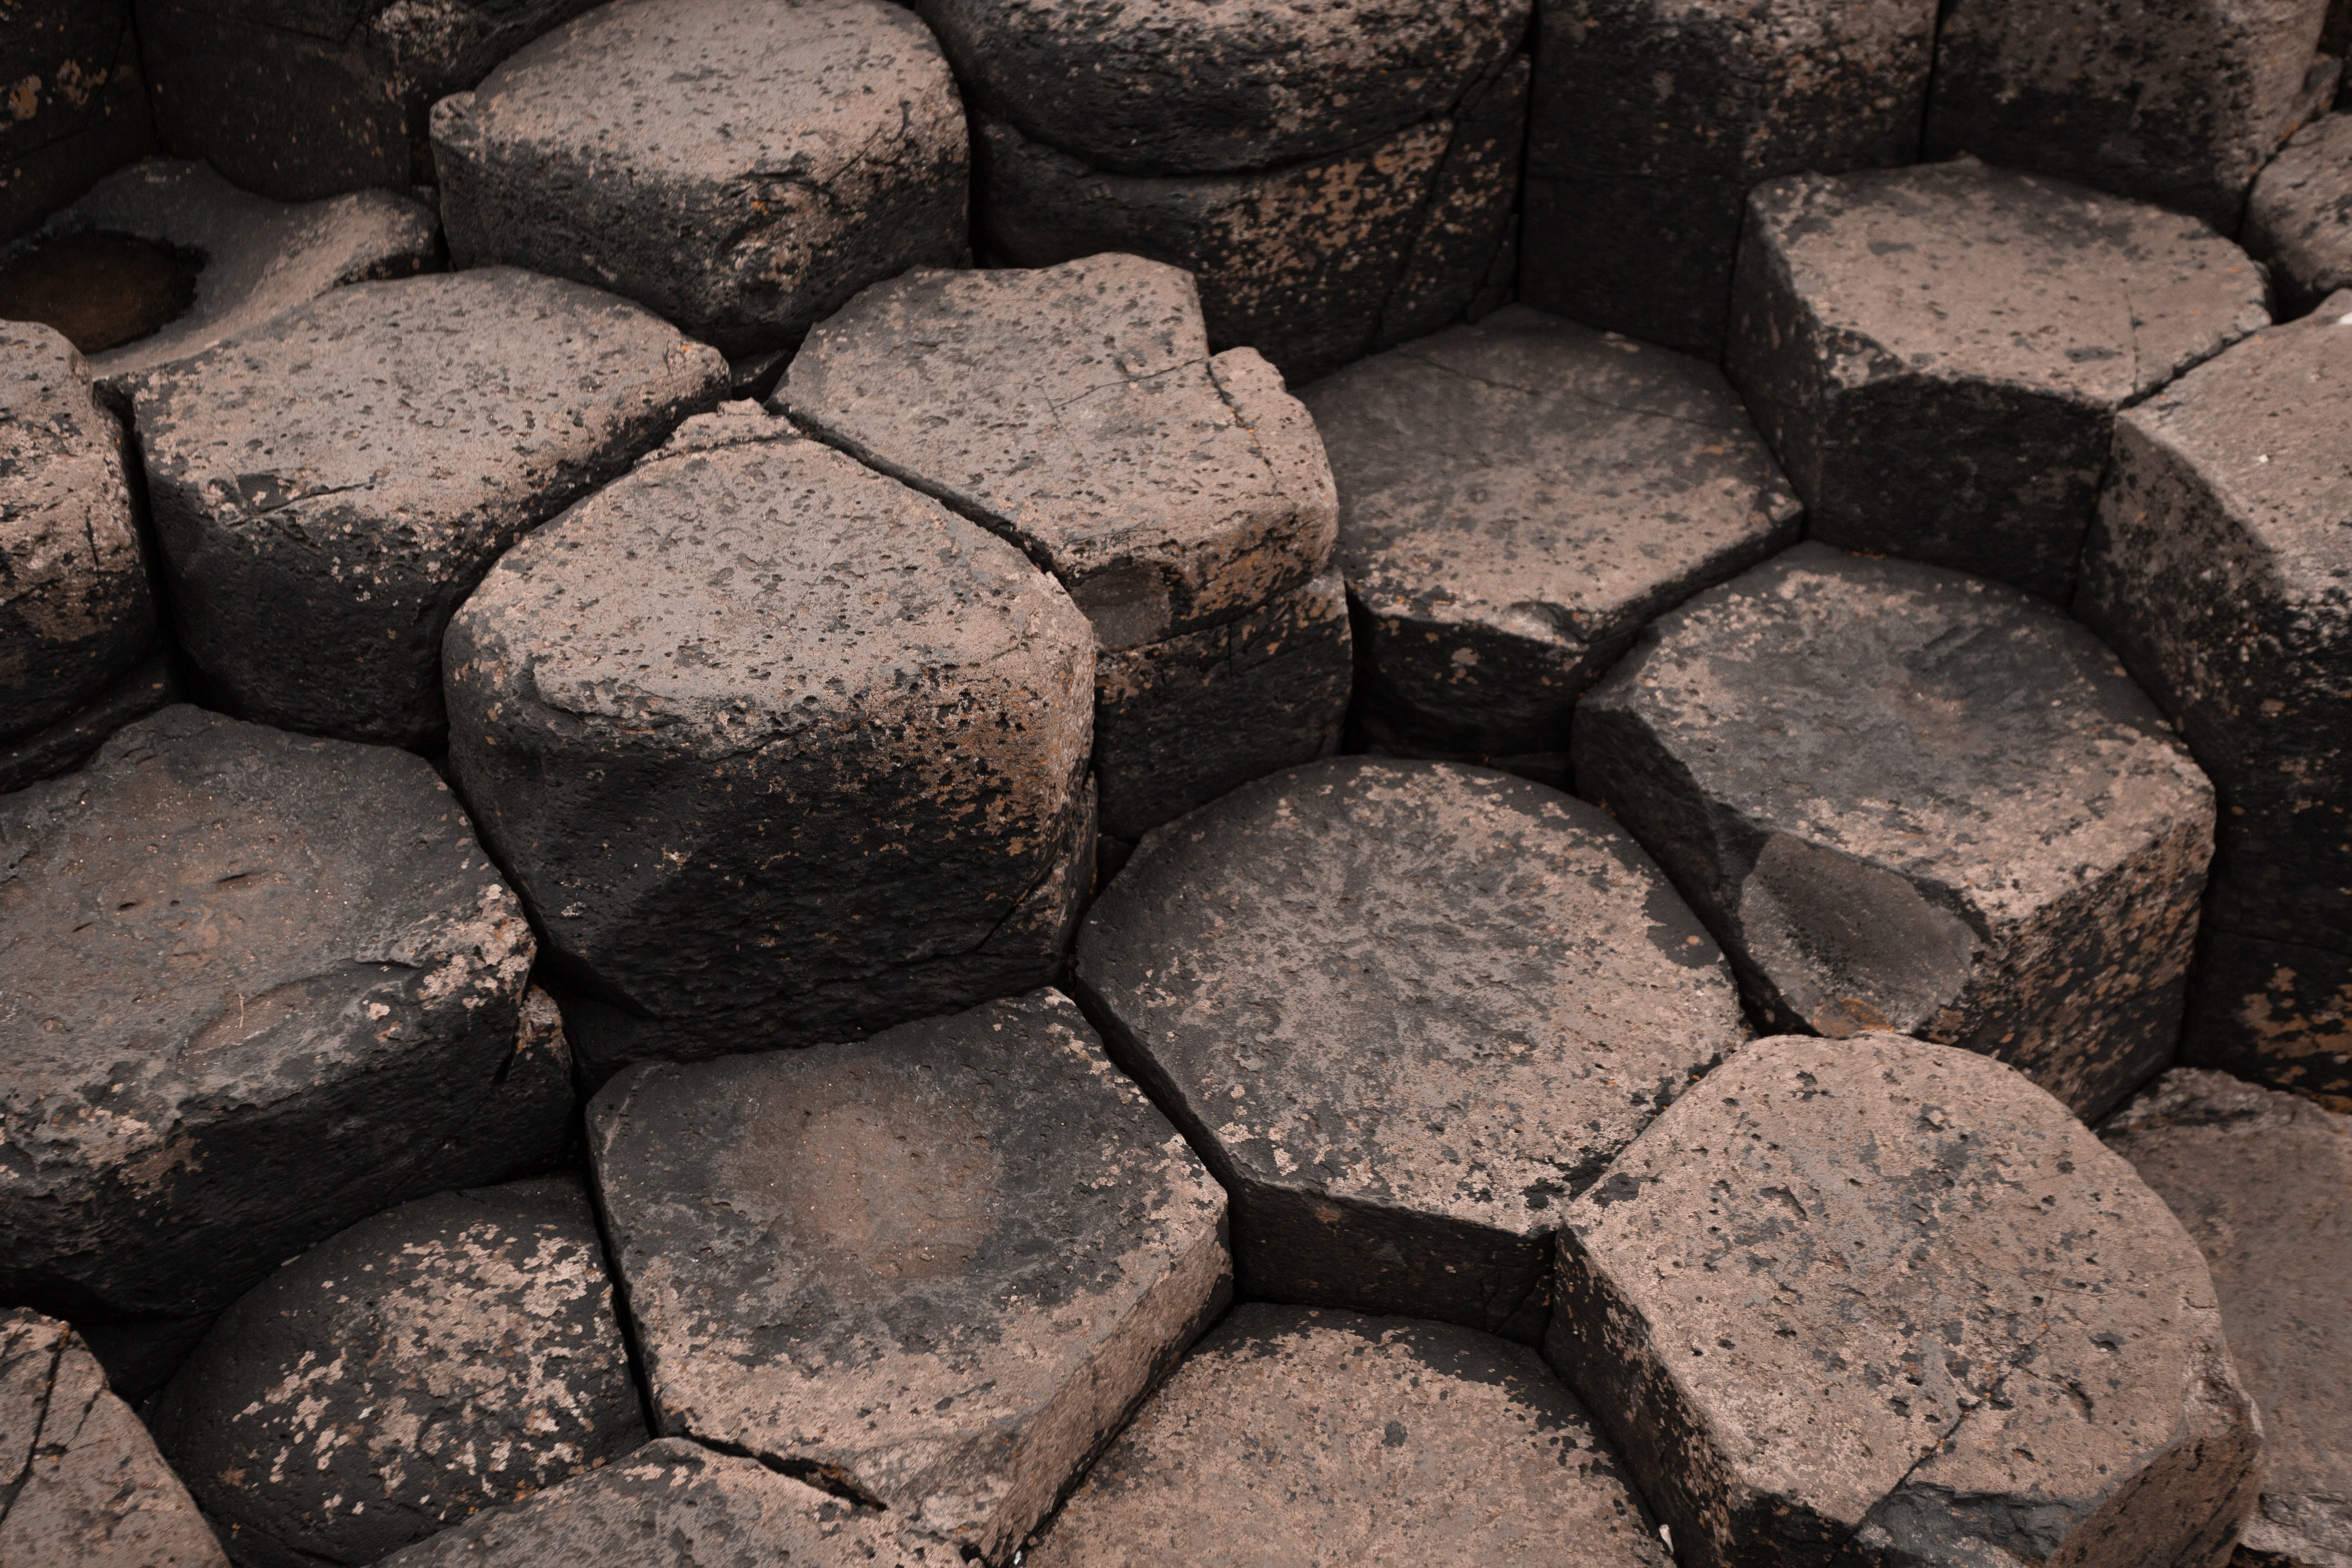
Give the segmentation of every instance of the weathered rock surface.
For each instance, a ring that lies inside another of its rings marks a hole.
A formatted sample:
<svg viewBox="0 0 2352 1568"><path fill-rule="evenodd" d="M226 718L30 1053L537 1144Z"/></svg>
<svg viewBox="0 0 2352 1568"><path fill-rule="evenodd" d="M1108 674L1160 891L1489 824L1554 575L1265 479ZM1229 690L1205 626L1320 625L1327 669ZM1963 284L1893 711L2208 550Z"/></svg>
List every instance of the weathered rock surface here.
<svg viewBox="0 0 2352 1568"><path fill-rule="evenodd" d="M1933 567L1859 558L1806 542L1664 616L1580 704L1571 745L1579 789L1622 819L1725 942L1757 1016L1769 1027L1837 1035L1887 1028L1999 1056L2085 1116L2102 1114L2168 1063L2178 1026L2215 820L2212 788L2112 655L2075 622L2021 593Z"/></svg>
<svg viewBox="0 0 2352 1568"><path fill-rule="evenodd" d="M2352 1564L2352 1117L2332 1113L2302 1098L2247 1084L2221 1073L2183 1068L2170 1071L2104 1125L2101 1136L2172 1209L2208 1259L2234 1363L2263 1417L2263 1500L2245 1530L2244 1544L2315 1568Z"/></svg>
<svg viewBox="0 0 2352 1568"><path fill-rule="evenodd" d="M1358 679L1350 718L1358 742L1376 750L1489 761L1565 784L1569 720L1576 698L1625 650L1642 624L1698 589L1729 577L1796 540L1801 510L1730 388L1715 366L1515 306L1348 368L1304 393L1331 460L1340 507L1339 559L1358 618Z"/></svg>
<svg viewBox="0 0 2352 1568"><path fill-rule="evenodd" d="M89 366L67 341L47 328L29 322L0 322L0 791L18 787L74 759L75 748L44 738L97 709L114 714L126 705L109 697L141 670L159 642L157 617L128 482L122 427L94 401ZM135 686L119 723L137 715L140 693Z"/></svg>
<svg viewBox="0 0 2352 1568"><path fill-rule="evenodd" d="M0 36L0 80L9 87L8 110L0 121L0 245L35 228L52 211L71 202L107 173L152 150L154 134L130 0L14 0Z"/></svg>
<svg viewBox="0 0 2352 1568"><path fill-rule="evenodd" d="M633 304L576 285L504 268L341 288L196 358L152 374L134 392L137 425L178 640L220 698L247 716L309 732L431 748L444 731L439 646L448 617L495 558L524 532L622 469L689 413L716 402L727 382L725 360Z"/></svg>
<svg viewBox="0 0 2352 1568"><path fill-rule="evenodd" d="M2131 0L2103 9L2077 0L2061 5L2020 7L1996 0L1948 0L1943 8L1924 147L1929 158L1964 152L2003 164L2033 169L2195 215L2224 233L2236 233L2249 185L2296 122L2328 0L2276 0L2254 6L2226 0Z"/></svg>
<svg viewBox="0 0 2352 1568"><path fill-rule="evenodd" d="M2233 1370L2204 1259L2158 1196L2063 1108L2011 1070L1979 1056L1884 1033L1840 1040L1790 1036L1750 1044L1664 1114L1564 1217L1557 1306L1545 1352L1601 1421L1686 1564L1849 1560L1895 1564L2203 1564L2219 1561L2253 1498L2261 1427Z"/></svg>
<svg viewBox="0 0 2352 1568"><path fill-rule="evenodd" d="M520 544L499 563L452 623L447 644L452 770L551 943L574 1049L593 1082L636 1057L693 1058L837 1038L1052 981L1087 886L1095 837L1088 785L1094 640L1067 595L1002 539L745 404L688 423L669 447Z"/></svg>
<svg viewBox="0 0 2352 1568"><path fill-rule="evenodd" d="M287 1263L226 1311L149 1412L154 1435L241 1561L261 1564L364 1564L493 1505L516 1501L637 1449L648 1435L617 1321L594 1215L578 1178L563 1175L418 1199L363 1221Z"/></svg>
<svg viewBox="0 0 2352 1568"><path fill-rule="evenodd" d="M646 1564L647 1568L772 1568L779 1563L885 1568L956 1568L961 1560L952 1548L898 1538L885 1510L837 1497L770 1470L756 1460L717 1453L690 1440L667 1439L645 1445L625 1459L565 1482L523 1503L490 1510L383 1560L381 1568L575 1568L583 1563Z"/></svg>
<svg viewBox="0 0 2352 1568"><path fill-rule="evenodd" d="M1767 6L1728 0L1545 0L1540 16L1528 140L1519 297L1529 304L1710 358L1720 353L1747 193L1759 182L1800 172L1828 173L1912 162L1917 146L1937 21L1936 0L1778 0Z"/></svg>
<svg viewBox="0 0 2352 1568"><path fill-rule="evenodd" d="M109 1390L100 1365L67 1324L21 1308L0 1312L0 1563L40 1568L227 1568L212 1531L131 1409Z"/></svg>
<svg viewBox="0 0 2352 1568"><path fill-rule="evenodd" d="M779 400L803 427L1008 538L1055 574L1091 622L1097 645L1096 733L1104 831L1129 839L1253 776L1316 756L1332 741L1348 697L1349 626L1325 573L1337 522L1329 470L1312 420L1264 359L1245 348L1211 356L1193 280L1174 268L1128 256L1102 256L1040 270L919 272L872 289L815 331L792 365Z"/></svg>
<svg viewBox="0 0 2352 1568"><path fill-rule="evenodd" d="M1524 779L1444 764L1346 757L1262 779L1151 836L1087 914L1074 961L1074 981L1121 1065L1166 1107L1234 1196L1234 1248L1243 1294L1443 1319L1532 1342L1544 1325L1549 1233L1566 1199L1587 1187L1664 1104L1746 1037L1732 978L1719 952L1647 858L1592 806Z"/></svg>
<svg viewBox="0 0 2352 1568"><path fill-rule="evenodd" d="M618 0L549 34L433 111L433 137L452 259L459 267L505 262L610 289L639 301L732 356L787 348L865 286L916 265L952 265L966 252L969 160L964 110L936 41L905 8L884 0L810 0L793 5L744 5L734 0Z"/></svg>
<svg viewBox="0 0 2352 1568"><path fill-rule="evenodd" d="M292 1254L371 1213L420 1193L499 1179L520 1157L499 1075L514 1059L532 939L512 895L485 858L455 799L422 759L394 751L288 734L175 706L117 733L87 771L0 799L0 1125L10 1156L0 1171L0 1298L110 1320L184 1317L219 1309Z"/></svg>
<svg viewBox="0 0 2352 1568"><path fill-rule="evenodd" d="M2345 831L2352 783L2352 547L2346 497L2352 479L2352 291L2342 291L2300 321L2265 330L2118 419L2110 474L2087 552L2076 613L2101 632L2173 719L2212 778L2221 806L2200 973L2182 1059L2300 1088L2352 1094L2352 837Z"/></svg>
<svg viewBox="0 0 2352 1568"><path fill-rule="evenodd" d="M76 767L119 728L183 697L183 693L164 655L158 650L138 662L122 679L64 719L37 731L0 741L0 795Z"/></svg>
<svg viewBox="0 0 2352 1568"><path fill-rule="evenodd" d="M367 187L431 185L436 178L426 121L435 100L476 83L499 60L551 26L589 9L597 0L138 0L139 32L153 70L157 126L168 151L208 163L239 187L286 201L308 201Z"/></svg>
<svg viewBox="0 0 2352 1568"><path fill-rule="evenodd" d="M890 1030L868 1041L688 1066L646 1065L607 1086L590 1108L591 1158L661 1432L697 1437L880 1502L901 1531L997 1561L1011 1553L1134 1405L1223 1305L1230 1288L1223 1193L1166 1120L1111 1065L1074 1005L1046 991Z"/></svg>
<svg viewBox="0 0 2352 1568"><path fill-rule="evenodd" d="M2248 208L2245 240L2248 250L2270 263L2282 319L2306 314L2331 293L2352 287L2352 112L2339 112L2318 120L2297 133L2263 172L2253 186Z"/></svg>
<svg viewBox="0 0 2352 1568"><path fill-rule="evenodd" d="M1329 1563L1417 1563L1432 1568L1665 1568L1670 1562L1587 1414L1531 1351L1450 1325L1252 1303L1239 1307L1192 1352L1099 1461L1027 1561L1040 1568L1154 1568L1158 1564L1250 1563L1266 1568L1318 1568Z"/></svg>
<svg viewBox="0 0 2352 1568"><path fill-rule="evenodd" d="M1784 180L1755 193L1739 266L1727 367L1808 509L1810 538L1973 571L2063 601L2071 590L2117 411L2267 321L2262 271L2235 246L2179 215L1966 160L1904 170Z"/></svg>

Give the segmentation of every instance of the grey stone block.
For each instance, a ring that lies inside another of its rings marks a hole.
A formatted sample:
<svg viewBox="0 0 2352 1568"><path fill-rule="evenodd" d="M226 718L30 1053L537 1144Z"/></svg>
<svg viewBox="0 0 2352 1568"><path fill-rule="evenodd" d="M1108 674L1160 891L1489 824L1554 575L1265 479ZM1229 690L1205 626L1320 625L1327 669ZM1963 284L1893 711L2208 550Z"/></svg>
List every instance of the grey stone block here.
<svg viewBox="0 0 2352 1568"><path fill-rule="evenodd" d="M2247 216L2245 244L2250 252L2271 264L2273 285L2283 320L2308 313L2331 293L2352 288L2352 111L2323 117L2298 132L2263 171L2253 185Z"/></svg>
<svg viewBox="0 0 2352 1568"><path fill-rule="evenodd" d="M72 202L105 174L154 149L154 132L130 0L18 0L0 34L0 80L10 89L7 113L0 122L0 246L37 227L49 213Z"/></svg>

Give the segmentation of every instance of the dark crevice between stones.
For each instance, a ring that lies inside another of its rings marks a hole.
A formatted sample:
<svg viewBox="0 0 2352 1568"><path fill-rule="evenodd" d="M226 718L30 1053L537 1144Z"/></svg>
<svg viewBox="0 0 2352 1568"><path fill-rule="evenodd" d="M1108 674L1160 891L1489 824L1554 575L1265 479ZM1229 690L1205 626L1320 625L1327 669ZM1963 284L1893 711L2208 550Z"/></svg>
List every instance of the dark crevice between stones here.
<svg viewBox="0 0 2352 1568"><path fill-rule="evenodd" d="M587 1151L591 1148L584 1132L585 1097L575 1092L574 1120L582 1123L583 1182L597 1233L602 1259L613 1297L615 1321L633 1385L639 1400L641 1420L649 1441L666 1436L659 1422L646 1359L640 1342L636 1323L629 1304L628 1287L613 1238L613 1225L605 1205L603 1188ZM691 1433L684 1435L702 1442Z"/></svg>
<svg viewBox="0 0 2352 1568"><path fill-rule="evenodd" d="M769 1470L851 1503L880 1512L889 1512L886 1502L858 1484L854 1476L841 1468L814 1460L789 1458L763 1452L745 1445L682 1428L664 1436L682 1437L715 1453L755 1461Z"/></svg>
<svg viewBox="0 0 2352 1568"><path fill-rule="evenodd" d="M184 313L194 303L196 278L207 260L203 252L109 230L89 230L61 236L24 250L0 267L0 319L36 321L58 331L88 357L149 336Z"/></svg>

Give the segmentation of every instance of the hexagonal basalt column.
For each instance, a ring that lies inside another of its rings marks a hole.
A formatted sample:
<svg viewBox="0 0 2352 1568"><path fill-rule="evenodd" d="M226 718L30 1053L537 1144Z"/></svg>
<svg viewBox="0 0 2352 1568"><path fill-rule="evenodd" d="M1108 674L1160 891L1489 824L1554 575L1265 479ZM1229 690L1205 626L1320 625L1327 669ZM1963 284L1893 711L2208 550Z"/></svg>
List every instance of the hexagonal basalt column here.
<svg viewBox="0 0 2352 1568"><path fill-rule="evenodd" d="M1883 1033L1843 1040L1785 1037L1750 1044L1664 1114L1563 1218L1558 1305L1545 1351L1599 1418L1690 1568L1770 1563L2187 1564L2220 1562L2254 1496L2261 1436L2253 1405L2237 1383L2204 1260L2159 1198L2063 1107L2011 1070L1976 1055Z"/></svg>
<svg viewBox="0 0 2352 1568"><path fill-rule="evenodd" d="M1579 789L1622 818L1724 940L1757 1011L1768 1025L1837 1035L1887 1028L2000 1056L2088 1117L2111 1108L2167 1062L2178 1026L2215 818L2211 788L2145 696L2087 631L2029 595L1934 567L1857 558L1807 542L1664 617L1579 707L1572 747Z"/></svg>
<svg viewBox="0 0 2352 1568"><path fill-rule="evenodd" d="M1834 179L1803 175L1754 193L1738 268L1727 367L1809 510L1808 536L1847 548L1889 553L1976 572L2063 601L2071 590L2117 411L2267 321L2262 272L2234 246L2191 219L2057 183L1966 161Z"/></svg>
<svg viewBox="0 0 2352 1568"><path fill-rule="evenodd" d="M1731 576L1796 539L1801 510L1733 393L1715 366L1514 306L1350 367L1304 392L1331 461L1340 505L1339 559L1357 616L1359 676L1349 717L1356 741L1378 751L1484 761L1564 785L1570 718L1576 698L1623 652L1643 623L1699 589Z"/></svg>
<svg viewBox="0 0 2352 1568"><path fill-rule="evenodd" d="M1531 1341L1544 1324L1548 1237L1560 1202L1589 1185L1665 1102L1745 1037L1731 977L1716 948L1645 856L1593 807L1527 780L1444 764L1344 758L1271 776L1158 831L1088 913L1073 976L1121 1064L1153 1090L1235 1194L1234 1253L1244 1294L1439 1318Z"/></svg>
<svg viewBox="0 0 2352 1568"><path fill-rule="evenodd" d="M695 1058L845 1037L1049 982L1058 970L1095 849L1087 774L1094 639L1066 594L999 538L746 404L688 424L669 447L509 552L454 619L447 639L452 769L551 942L575 1053L595 1082L635 1058Z"/></svg>
<svg viewBox="0 0 2352 1568"><path fill-rule="evenodd" d="M2282 319L2307 314L2332 292L2352 288L2352 111L2325 117L2298 132L2263 171L2252 191L2244 237L2247 249L2271 265Z"/></svg>
<svg viewBox="0 0 2352 1568"><path fill-rule="evenodd" d="M2352 547L2347 454L2352 451L2352 291L2341 291L2302 320L2260 332L2122 417L2076 606L2168 710L2214 780L2222 808L2200 965L2182 1059L2303 1089L2352 1095Z"/></svg>
<svg viewBox="0 0 2352 1568"><path fill-rule="evenodd" d="M1173 268L1131 257L1105 256L1044 270L914 274L872 289L811 335L778 398L806 428L1010 538L1055 575L1091 620L1097 643L1096 727L1103 831L1124 841L1271 769L1311 759L1334 745L1349 688L1349 630L1338 584L1325 575L1336 520L1328 466L1310 417L1262 358L1247 349L1210 356L1193 281Z"/></svg>
<svg viewBox="0 0 2352 1568"><path fill-rule="evenodd" d="M1088 1456L1223 1304L1229 1285L1223 1194L1168 1122L1111 1066L1074 1006L1051 991L892 1030L866 1042L688 1066L645 1066L607 1086L590 1110L592 1159L661 1429L831 1479L839 1489L882 1503L901 1531L1000 1561L1034 1528Z"/></svg>
<svg viewBox="0 0 2352 1568"><path fill-rule="evenodd" d="M310 732L433 747L444 731L439 644L449 616L501 550L661 439L673 424L720 395L728 368L719 355L628 302L570 283L501 268L349 286L142 383L134 401L176 632L191 659L228 701L248 716Z"/></svg>

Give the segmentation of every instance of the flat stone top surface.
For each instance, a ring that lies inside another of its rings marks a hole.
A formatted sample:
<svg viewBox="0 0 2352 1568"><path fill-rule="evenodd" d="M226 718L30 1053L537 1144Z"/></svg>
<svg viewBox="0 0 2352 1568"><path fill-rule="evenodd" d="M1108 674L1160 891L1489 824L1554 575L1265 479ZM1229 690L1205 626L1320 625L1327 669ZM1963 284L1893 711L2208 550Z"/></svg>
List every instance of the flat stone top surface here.
<svg viewBox="0 0 2352 1568"><path fill-rule="evenodd" d="M1746 1036L1731 977L1718 951L1650 860L1600 811L1562 793L1506 774L1445 764L1347 757L1268 776L1155 832L1089 911L1074 960L1076 978L1249 1183L1388 1201L1524 1236L1553 1228L1559 1200L1587 1186L1664 1103Z"/></svg>
<svg viewBox="0 0 2352 1568"><path fill-rule="evenodd" d="M1533 1352L1460 1327L1250 1302L1238 1307L1193 1352L1101 1458L1029 1561L1039 1568L1153 1568L1174 1563L1317 1568L1338 1564L1664 1568L1670 1561L1583 1409Z"/></svg>
<svg viewBox="0 0 2352 1568"><path fill-rule="evenodd" d="M1107 647L1152 641L1184 625L1229 617L1313 576L1329 552L1337 522L1328 468L1310 419L1256 354L1239 350L1211 359L1197 292L1191 276L1172 267L1113 253L1038 270L918 271L867 289L809 335L778 395L795 419L836 445L1018 540L1071 588Z"/></svg>
<svg viewBox="0 0 2352 1568"><path fill-rule="evenodd" d="M1833 176L1804 174L1759 188L1750 208L1804 301L1828 331L1831 379L1844 385L1902 371L1949 381L1994 381L2111 408L2143 395L2268 321L2263 274L2244 253L2196 219L2064 183L1966 160Z"/></svg>
<svg viewBox="0 0 2352 1568"><path fill-rule="evenodd" d="M1531 638L1573 644L1631 631L1639 608L1713 558L1764 537L1801 510L1738 399L1714 364L1516 306L1366 360L1315 384L1303 395L1331 457L1340 501L1339 558L1351 592L1377 612L1500 626Z"/></svg>
<svg viewBox="0 0 2352 1568"><path fill-rule="evenodd" d="M1910 878L1941 883L1991 917L2019 918L2077 889L2084 867L2110 868L2210 806L2210 786L2146 697L2092 634L2042 600L1958 573L1910 562L1866 559L1808 542L1664 616L1583 702L1635 714L1689 773L1712 807L1765 832L1791 834Z"/></svg>

